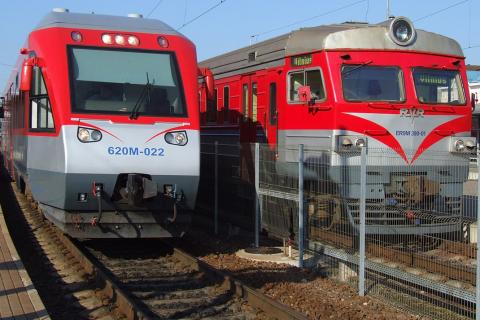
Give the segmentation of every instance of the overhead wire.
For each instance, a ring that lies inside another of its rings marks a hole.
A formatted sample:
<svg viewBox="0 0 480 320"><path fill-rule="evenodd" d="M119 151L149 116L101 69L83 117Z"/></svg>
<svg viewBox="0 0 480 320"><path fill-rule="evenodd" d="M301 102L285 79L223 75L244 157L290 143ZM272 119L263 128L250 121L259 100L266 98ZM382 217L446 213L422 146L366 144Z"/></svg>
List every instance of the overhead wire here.
<svg viewBox="0 0 480 320"><path fill-rule="evenodd" d="M323 13L304 19L293 22L282 26L278 27L256 34L250 36L251 38L255 38L260 36L292 26L298 24L302 23L321 17L337 12L342 10L356 5L363 2L365 2L368 0L359 0L332 10Z"/></svg>
<svg viewBox="0 0 480 320"><path fill-rule="evenodd" d="M480 47L480 44L476 44L478 45L472 45L474 46L470 45L461 49L465 50L472 49Z"/></svg>
<svg viewBox="0 0 480 320"><path fill-rule="evenodd" d="M147 18L151 16L152 13L153 15L153 13L163 1L164 0L158 0L156 4L146 16Z"/></svg>
<svg viewBox="0 0 480 320"><path fill-rule="evenodd" d="M177 30L179 30L183 28L191 23L195 21L204 15L208 13L224 3L225 2L228 0L221 0L220 2L209 8L197 16L187 22L182 24Z"/></svg>
<svg viewBox="0 0 480 320"><path fill-rule="evenodd" d="M460 5L469 1L470 0L463 0L458 2L457 2L449 6L433 12L424 16L421 17L414 20L413 21L413 22L417 22L425 19L452 8Z"/></svg>

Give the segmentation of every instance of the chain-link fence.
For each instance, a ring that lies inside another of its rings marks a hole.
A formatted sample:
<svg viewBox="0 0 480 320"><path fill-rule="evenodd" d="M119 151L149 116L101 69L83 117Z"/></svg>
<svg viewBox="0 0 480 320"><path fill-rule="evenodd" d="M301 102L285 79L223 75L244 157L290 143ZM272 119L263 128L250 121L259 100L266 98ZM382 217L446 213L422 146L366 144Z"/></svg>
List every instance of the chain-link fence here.
<svg viewBox="0 0 480 320"><path fill-rule="evenodd" d="M299 145L280 149L265 145L231 145L209 144L202 146L202 163L200 192L198 202L211 212L214 221L236 225L253 230L258 226L267 231L269 236L288 240L299 252L299 266L320 265L329 276L358 288L359 295L374 295L407 310L428 315L435 319L479 318L475 307L480 298L476 290L477 272L477 231L478 173L476 156L466 153L398 152L393 150L358 148L343 152L336 150L308 150Z"/></svg>

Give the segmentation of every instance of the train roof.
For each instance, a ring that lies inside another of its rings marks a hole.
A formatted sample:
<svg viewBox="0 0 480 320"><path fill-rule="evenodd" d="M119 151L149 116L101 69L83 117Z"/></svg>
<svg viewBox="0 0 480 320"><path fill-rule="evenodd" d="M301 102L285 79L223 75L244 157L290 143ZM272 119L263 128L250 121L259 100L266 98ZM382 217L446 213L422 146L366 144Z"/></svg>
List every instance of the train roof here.
<svg viewBox="0 0 480 320"><path fill-rule="evenodd" d="M222 77L231 75L241 72L249 72L269 67L283 65L285 57L311 52L326 50L357 49L390 50L401 50L427 52L463 57L463 52L458 42L450 38L434 33L416 29L416 40L408 46L401 46L392 41L389 35L390 20L378 24L356 23L350 22L339 24L302 28L274 38L199 62L201 66L210 68L214 75Z"/></svg>
<svg viewBox="0 0 480 320"><path fill-rule="evenodd" d="M108 30L153 33L158 33L170 35L178 35L183 36L173 28L159 20L153 19L149 19L138 17L126 17L98 14L72 13L67 11L63 12L59 12L53 11L43 17L34 30L58 27L65 28L78 28L85 29Z"/></svg>

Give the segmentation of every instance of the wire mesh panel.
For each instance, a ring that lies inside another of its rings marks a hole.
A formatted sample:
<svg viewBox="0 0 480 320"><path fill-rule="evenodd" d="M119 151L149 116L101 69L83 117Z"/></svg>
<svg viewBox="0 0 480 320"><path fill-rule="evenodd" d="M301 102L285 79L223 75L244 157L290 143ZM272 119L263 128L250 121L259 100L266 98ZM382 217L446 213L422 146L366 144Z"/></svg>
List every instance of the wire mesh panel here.
<svg viewBox="0 0 480 320"><path fill-rule="evenodd" d="M319 256L319 262L330 276L356 287L359 281L359 251L360 194L363 187L366 195L365 210L366 294L375 295L403 308L439 319L473 317L475 313L476 203L477 180L471 180L476 167L471 165L470 154L439 153L424 155L406 152L404 156L392 150L369 149L366 157L366 184L362 186L360 174L360 152L356 151L340 154L332 150L306 150L304 156L304 191L305 217L307 224L306 246L312 254ZM298 146L293 146L283 149L271 150L266 146L262 146L260 160L260 182L262 198L262 225L271 235L296 239L298 232Z"/></svg>
<svg viewBox="0 0 480 320"><path fill-rule="evenodd" d="M458 317L473 317L475 313L475 269L476 245L472 245L468 228L476 218L476 214L465 200L465 192L468 187L469 163L469 156L449 153L429 153L415 159L409 157L407 165L398 160L400 155L390 150L368 150L367 182L366 191L371 195L372 189L379 189L383 196L374 200L372 196L367 196L367 241L366 246L367 258L371 268L367 270L367 280L369 293L388 298L392 302L416 311L431 315L436 319L448 319Z"/></svg>
<svg viewBox="0 0 480 320"><path fill-rule="evenodd" d="M361 184L361 148L341 153L336 150L303 150L303 199L305 230L304 246L328 276L357 287L365 282L365 294L374 295L402 308L438 319L475 318L477 206L478 175L476 156L465 153L399 152L389 149L367 149L364 168L365 184ZM217 182L219 215L222 223L230 222L254 230L255 168L254 145L202 145L202 172L198 202L214 206L214 186ZM261 212L261 226L271 237L287 239L294 247L298 244L299 222L299 146L276 148L268 145L259 145L259 195ZM359 268L359 254L361 194L365 193L365 275Z"/></svg>
<svg viewBox="0 0 480 320"><path fill-rule="evenodd" d="M215 184L217 184L218 218L224 225L233 224L249 229L253 227L254 216L253 205L253 201L255 192L254 187L254 181L253 146L249 144L239 144L201 143L201 175L197 200L197 206L200 210L213 218L215 203Z"/></svg>

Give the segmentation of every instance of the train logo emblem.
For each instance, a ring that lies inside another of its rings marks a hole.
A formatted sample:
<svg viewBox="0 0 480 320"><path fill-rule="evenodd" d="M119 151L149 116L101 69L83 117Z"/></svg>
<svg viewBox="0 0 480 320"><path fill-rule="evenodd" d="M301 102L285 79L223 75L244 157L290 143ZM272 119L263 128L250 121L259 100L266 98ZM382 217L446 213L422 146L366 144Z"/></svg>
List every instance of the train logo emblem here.
<svg viewBox="0 0 480 320"><path fill-rule="evenodd" d="M412 120L415 118L420 117L424 117L424 113L425 113L423 109L418 109L414 107L410 109L404 108L400 109L400 117L412 118Z"/></svg>

